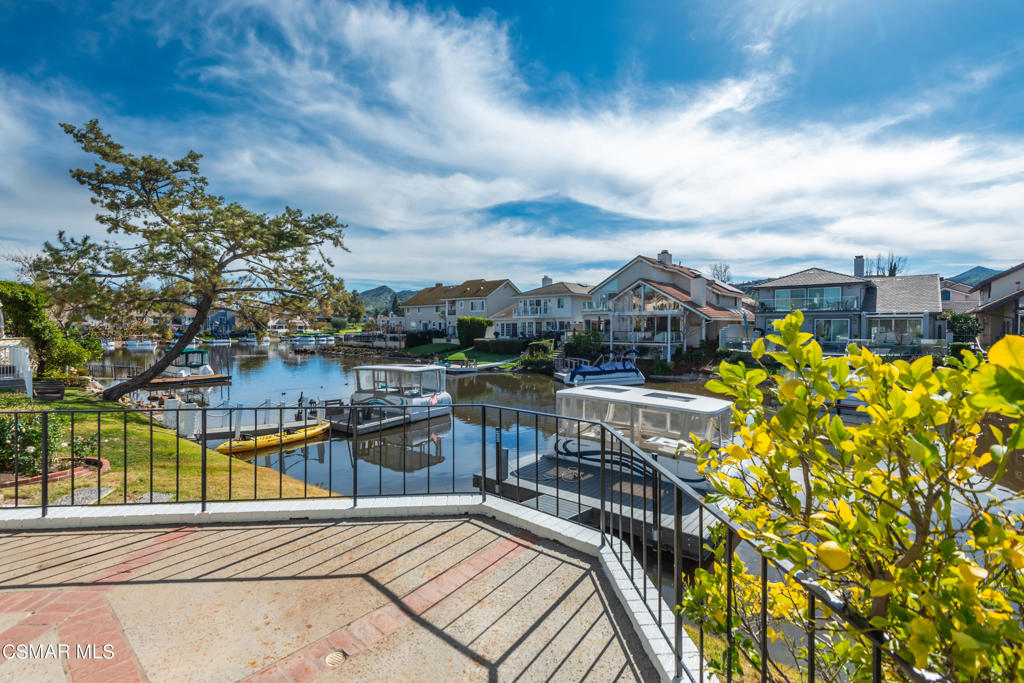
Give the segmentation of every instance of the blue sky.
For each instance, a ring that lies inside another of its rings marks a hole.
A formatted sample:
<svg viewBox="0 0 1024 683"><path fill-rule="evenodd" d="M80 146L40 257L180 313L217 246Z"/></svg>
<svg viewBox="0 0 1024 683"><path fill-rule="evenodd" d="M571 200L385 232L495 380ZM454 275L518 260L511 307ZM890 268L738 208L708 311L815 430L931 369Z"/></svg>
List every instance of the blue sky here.
<svg viewBox="0 0 1024 683"><path fill-rule="evenodd" d="M278 212L286 203L310 211L332 211L349 223L348 252L336 255L337 271L356 289L383 283L403 287L475 277L510 277L525 288L544 276L594 283L632 255L669 249L677 260L703 270L722 260L739 276L765 277L816 265L848 271L854 255L894 250L909 257L911 271L953 275L973 265L1008 266L1024 259L1020 236L1024 210L1024 2L839 0L635 2L396 3L276 2L21 3L0 1L4 39L0 43L0 247L4 252L29 253L62 228L77 234L98 232L86 192L68 178L68 168L92 163L56 125L96 118L131 150L178 157L192 147L204 154L203 168L216 192L260 210Z"/></svg>

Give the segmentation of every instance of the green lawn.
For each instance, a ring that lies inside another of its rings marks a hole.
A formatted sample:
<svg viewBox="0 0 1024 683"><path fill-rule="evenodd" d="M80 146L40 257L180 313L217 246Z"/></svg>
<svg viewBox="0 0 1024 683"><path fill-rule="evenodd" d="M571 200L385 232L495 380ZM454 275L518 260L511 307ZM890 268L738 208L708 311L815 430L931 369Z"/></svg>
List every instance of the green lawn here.
<svg viewBox="0 0 1024 683"><path fill-rule="evenodd" d="M440 343L438 344L427 344L405 349L405 352L413 355L424 356L440 355L455 350L459 348L457 344Z"/></svg>
<svg viewBox="0 0 1024 683"><path fill-rule="evenodd" d="M443 359L452 361L471 360L475 360L479 363L488 363L502 361L507 361L518 357L514 355L512 356L505 354L497 354L478 350L474 348L469 348L446 355Z"/></svg>
<svg viewBox="0 0 1024 683"><path fill-rule="evenodd" d="M420 356L437 356L438 360L455 361L475 360L479 363L486 363L515 360L518 356L506 354L497 354L478 350L473 347L461 348L456 344L442 344L428 344L409 348L405 350L409 354Z"/></svg>
<svg viewBox="0 0 1024 683"><path fill-rule="evenodd" d="M174 431L150 424L146 413L129 413L126 420L123 412L109 412L100 415L100 455L110 461L111 470L101 476L100 486L116 488L103 502L119 503L124 501L126 491L129 502L151 491L178 494L178 501L201 500L202 450L197 443L176 436ZM276 470L254 466L244 461L207 449L207 500L248 499L258 498L303 497L304 483L286 475L280 481ZM65 400L52 402L34 401L23 395L0 394L0 420L3 410L99 410L122 411L123 406L117 403L94 400L81 390L67 389ZM97 435L96 415L75 415L75 437ZM41 484L19 487L18 497L21 504L38 504L41 499ZM69 457L70 424L51 449L55 457ZM71 491L70 480L49 483L48 499L52 501ZM97 486L97 476L93 474L76 480L75 488ZM311 497L329 496L327 490L309 484L304 493ZM9 500L14 498L14 488L0 489ZM153 461L150 469L150 432L152 428ZM176 461L179 465L176 477Z"/></svg>

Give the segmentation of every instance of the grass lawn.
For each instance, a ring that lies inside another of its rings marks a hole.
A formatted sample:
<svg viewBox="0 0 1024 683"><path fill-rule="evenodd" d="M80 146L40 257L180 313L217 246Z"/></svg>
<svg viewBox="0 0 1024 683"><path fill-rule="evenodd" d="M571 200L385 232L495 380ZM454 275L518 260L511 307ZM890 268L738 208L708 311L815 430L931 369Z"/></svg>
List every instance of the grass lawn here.
<svg viewBox="0 0 1024 683"><path fill-rule="evenodd" d="M472 347L460 349L458 344L426 344L404 350L408 353L419 356L437 356L438 360L457 361L474 360L480 363L487 363L503 361L512 361L518 357L507 354L497 354L478 350Z"/></svg>
<svg viewBox="0 0 1024 683"><path fill-rule="evenodd" d="M100 487L116 489L102 502L117 503L136 500L150 491L177 494L178 501L197 501L201 499L202 450L199 444L176 436L174 431L150 423L146 413L132 413L101 413L99 455L110 461L111 470L101 476ZM280 481L277 470L253 465L207 448L207 500L246 499L264 499L303 497L304 483L285 475ZM68 389L64 400L52 402L33 401L26 396L13 394L1 395L0 410L33 409L64 410L100 410L123 411L123 405L93 399L81 390ZM97 415L75 415L75 437L95 437L97 430ZM39 504L41 500L41 484L19 486L19 504ZM70 457L70 424L50 448L56 457ZM71 480L49 482L48 499L53 501L71 491ZM76 478L75 489L97 486L97 475L93 473L83 478ZM312 498L330 496L327 490L309 484L304 493ZM7 487L0 491L11 502L14 496L14 487ZM150 467L150 433L152 429L153 461ZM176 461L179 465L176 478Z"/></svg>
<svg viewBox="0 0 1024 683"><path fill-rule="evenodd" d="M508 361L518 357L514 355L512 357L508 354L497 354L489 352L481 351L471 347L471 348L460 350L442 357L443 360L457 361L466 360L475 360L479 363L488 363L502 361Z"/></svg>
<svg viewBox="0 0 1024 683"><path fill-rule="evenodd" d="M447 352L453 351L459 348L457 344L440 343L438 344L427 344L409 348L404 350L409 354L421 356L428 356L436 354L441 355Z"/></svg>

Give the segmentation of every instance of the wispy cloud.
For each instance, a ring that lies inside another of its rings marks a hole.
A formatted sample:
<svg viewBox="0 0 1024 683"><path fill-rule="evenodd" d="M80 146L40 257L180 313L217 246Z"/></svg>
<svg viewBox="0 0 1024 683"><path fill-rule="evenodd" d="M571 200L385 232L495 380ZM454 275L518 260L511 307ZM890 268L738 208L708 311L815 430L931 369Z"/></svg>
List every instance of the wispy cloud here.
<svg viewBox="0 0 1024 683"><path fill-rule="evenodd" d="M845 263L852 254L897 249L920 270L938 263L1015 262L1024 207L1024 141L1011 137L992 138L966 131L918 134L911 124L985 87L998 67L963 73L939 89L912 94L841 122L769 120L765 104L784 104L791 75L785 67L760 68L714 82L667 91L590 99L578 93L571 105L539 105L529 97L533 86L518 68L507 25L495 20L379 3L347 5L309 1L289 3L224 2L216 5L153 5L147 26L163 41L183 40L191 57L179 68L207 88L218 110L171 121L120 118L99 99L77 92L72 108L53 85L18 83L19 99L0 103L0 144L20 137L37 143L14 147L15 162L29 165L37 184L61 199L51 205L13 169L0 176L8 200L0 208L2 223L50 234L65 223L81 231L88 222L70 214L88 201L61 176L69 164L81 164L52 122L99 116L133 148L171 155L191 146L207 154L205 169L218 191L274 211L286 202L310 210L333 210L355 225L348 241L353 253L339 258L341 273L353 280L410 283L506 274L527 285L545 274L583 281L600 279L594 264L667 248L693 266L727 260L735 273L775 274L780 264ZM519 216L501 217L483 209L510 202L527 202L560 196L628 219L616 233L581 224L558 232ZM775 31L815 5L795 2L770 22ZM40 161L38 147L63 150Z"/></svg>

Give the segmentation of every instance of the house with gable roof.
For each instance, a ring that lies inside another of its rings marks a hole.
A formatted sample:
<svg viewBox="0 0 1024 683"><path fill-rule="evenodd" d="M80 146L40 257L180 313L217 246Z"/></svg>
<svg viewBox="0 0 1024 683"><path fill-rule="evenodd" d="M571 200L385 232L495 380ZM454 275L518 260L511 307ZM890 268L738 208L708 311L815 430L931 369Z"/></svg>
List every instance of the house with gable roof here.
<svg viewBox="0 0 1024 683"><path fill-rule="evenodd" d="M945 338L945 321L940 318L943 308L938 274L883 276L865 276L864 271L864 258L858 255L854 261L854 273L850 275L820 268L810 268L759 284L751 288L757 301L755 328L759 335L774 333L773 321L783 318L795 309L804 313L803 330L814 335L826 351L842 352L850 341L877 346L919 347L925 339L941 345Z"/></svg>
<svg viewBox="0 0 1024 683"><path fill-rule="evenodd" d="M981 324L979 336L982 345L986 347L994 343L1007 334L1024 335L1024 290L1021 285L1024 281L1024 262L982 280L971 290L980 294L980 302L973 311Z"/></svg>
<svg viewBox="0 0 1024 683"><path fill-rule="evenodd" d="M584 329L597 330L612 349L640 348L669 359L677 349L687 350L706 341L717 344L722 328L751 321L754 313L745 307L752 303L741 290L686 266L673 263L672 255L665 249L655 258L638 255L590 289L590 301L583 307Z"/></svg>
<svg viewBox="0 0 1024 683"><path fill-rule="evenodd" d="M457 317L480 317L493 319L495 315L512 304L514 297L521 292L509 279L490 280L474 279L455 285L445 285L439 282L420 290L400 304L407 331L433 330L440 336L453 337L456 333Z"/></svg>
<svg viewBox="0 0 1024 683"><path fill-rule="evenodd" d="M530 338L581 330L583 326L583 306L590 301L590 287L579 283L563 282L553 282L552 278L544 276L540 287L515 295L513 304L492 317L495 323L497 336L511 338Z"/></svg>

